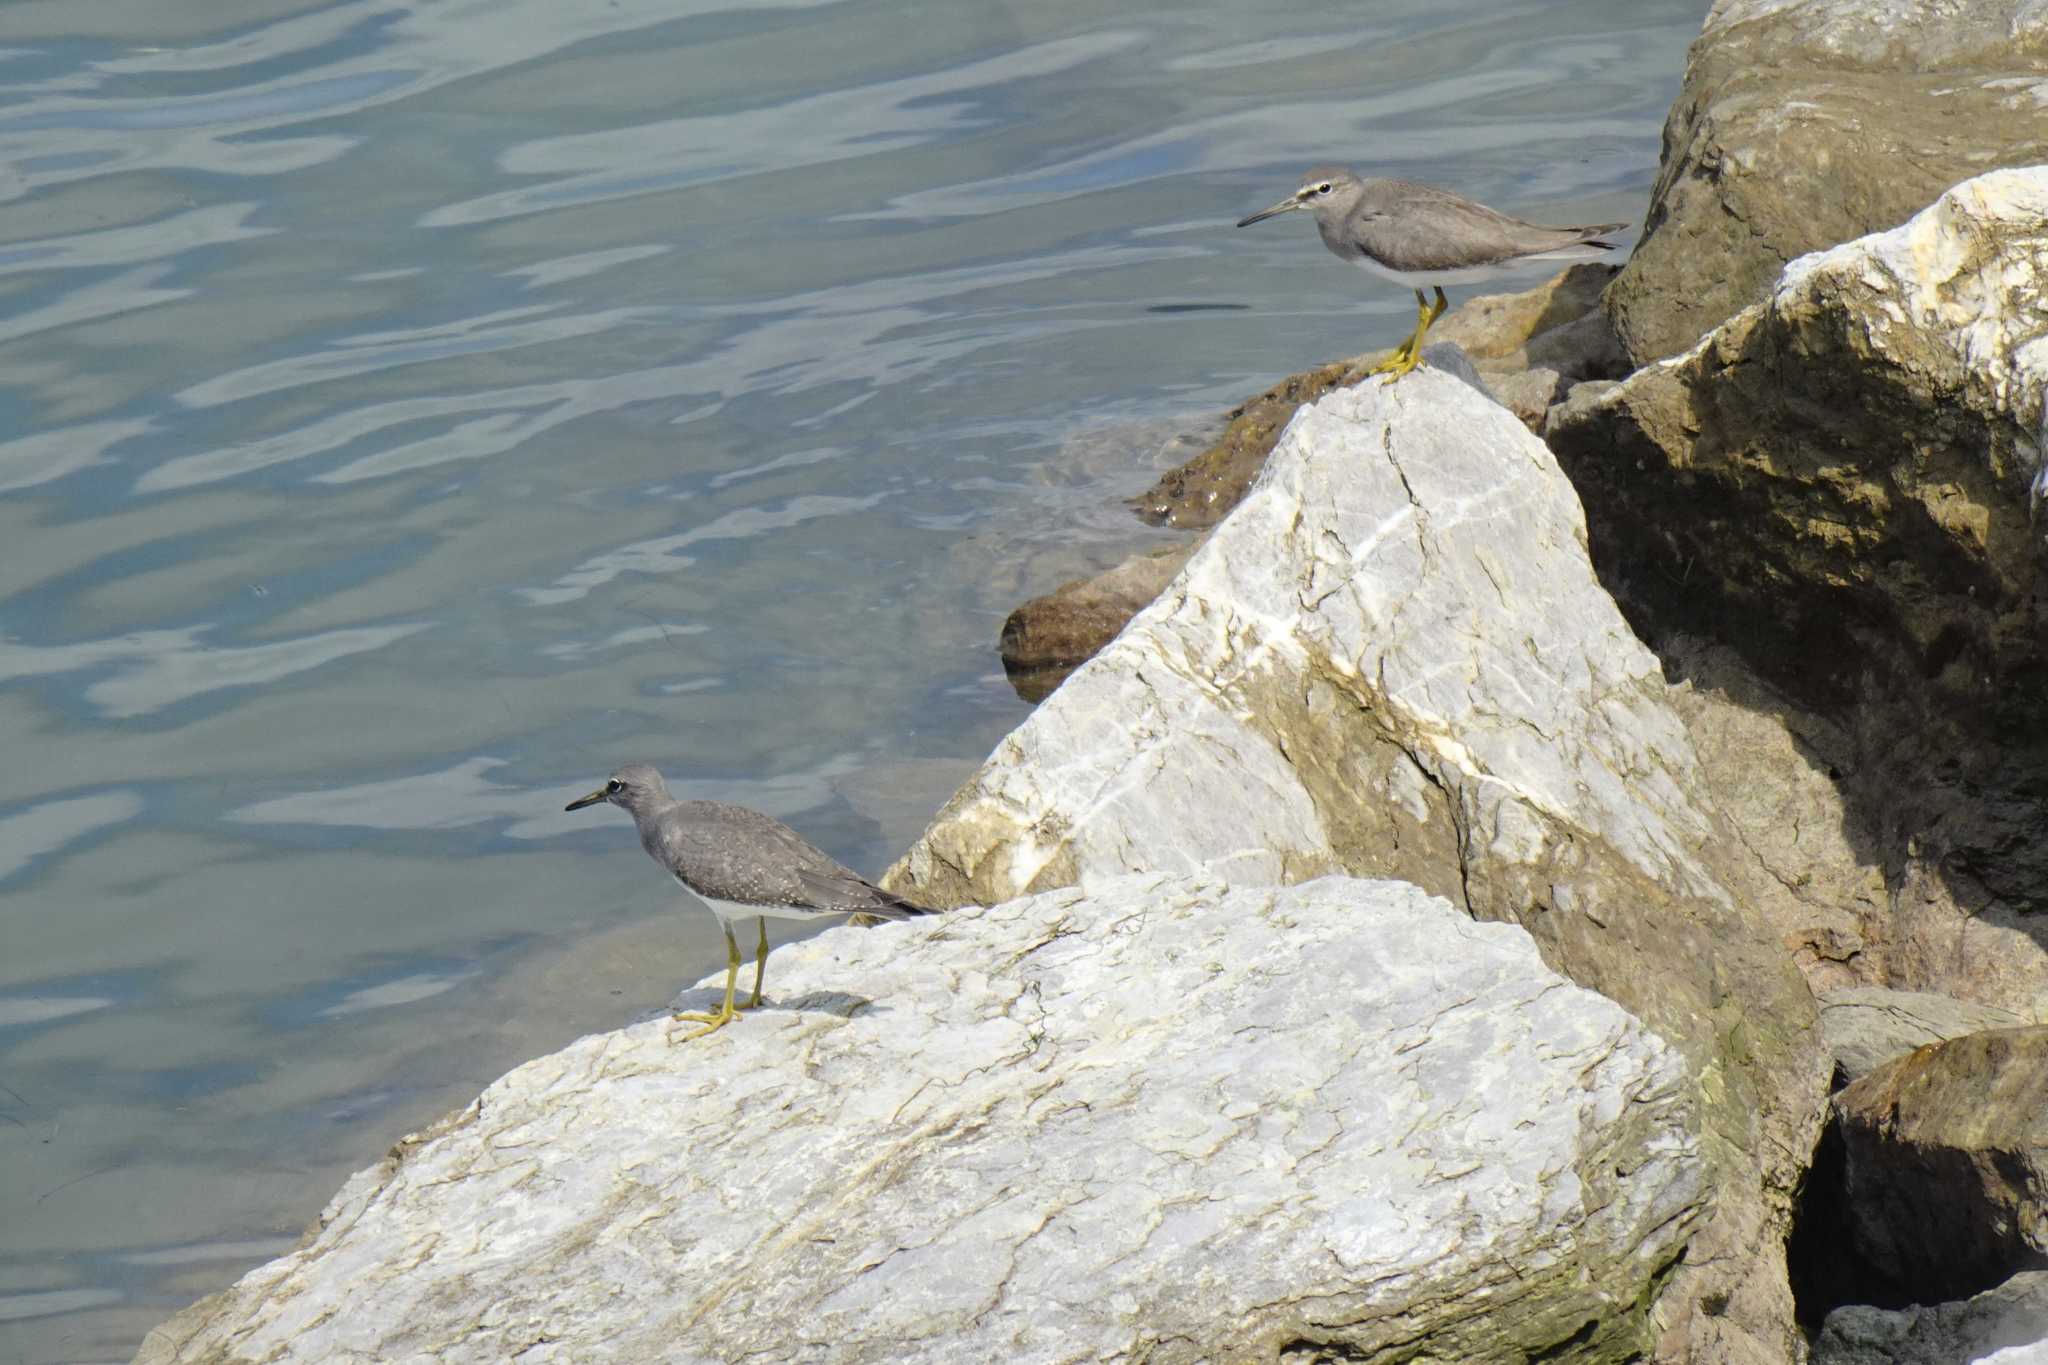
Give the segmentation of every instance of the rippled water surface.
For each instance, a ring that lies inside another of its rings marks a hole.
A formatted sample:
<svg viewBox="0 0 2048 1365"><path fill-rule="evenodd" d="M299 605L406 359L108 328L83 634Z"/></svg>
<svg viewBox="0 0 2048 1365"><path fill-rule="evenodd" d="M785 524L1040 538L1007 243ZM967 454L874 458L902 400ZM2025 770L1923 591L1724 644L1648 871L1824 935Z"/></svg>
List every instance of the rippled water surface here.
<svg viewBox="0 0 2048 1365"><path fill-rule="evenodd" d="M1440 0L1424 5L676 0L16 1L0 9L0 1125L0 1362L124 1360L155 1321L287 1246L345 1175L522 1059L644 1014L722 958L710 916L678 909L617 812L560 809L620 761L653 760L686 792L759 805L875 874L1024 710L1002 681L992 642L1008 607L1143 540L1118 503L1176 455L1168 439L1275 376L1397 337L1413 317L1410 296L1331 262L1300 218L1231 230L1326 159L1429 180L1555 222L1639 216L1699 0Z"/></svg>

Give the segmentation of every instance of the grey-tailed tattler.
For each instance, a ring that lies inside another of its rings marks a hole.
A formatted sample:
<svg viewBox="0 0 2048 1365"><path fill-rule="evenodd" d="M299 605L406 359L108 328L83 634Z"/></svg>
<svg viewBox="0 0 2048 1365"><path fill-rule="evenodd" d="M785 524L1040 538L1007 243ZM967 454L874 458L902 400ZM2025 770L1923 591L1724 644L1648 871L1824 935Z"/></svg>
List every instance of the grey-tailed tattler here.
<svg viewBox="0 0 2048 1365"><path fill-rule="evenodd" d="M1237 222L1240 228L1295 209L1310 211L1327 250L1344 260L1415 290L1419 314L1413 335L1369 373L1389 372L1388 383L1417 367L1425 333L1447 308L1442 285L1490 279L1518 260L1581 257L1616 245L1600 238L1629 226L1624 223L1552 228L1515 219L1444 189L1396 179L1361 178L1346 169L1324 166L1310 170L1294 194ZM1425 284L1434 287L1434 305L1422 293Z"/></svg>
<svg viewBox="0 0 2048 1365"><path fill-rule="evenodd" d="M893 921L935 912L875 887L806 841L794 830L761 812L720 802L675 800L655 768L632 764L614 772L605 785L565 806L569 812L606 801L632 814L641 844L650 857L713 911L723 928L728 947L728 969L723 1005L712 1013L677 1013L676 1018L706 1025L687 1037L694 1039L715 1031L736 1018L735 989L742 955L732 929L733 921L753 916L759 922L755 983L747 1009L760 1005L767 941L767 917L814 922L830 916L852 914Z"/></svg>

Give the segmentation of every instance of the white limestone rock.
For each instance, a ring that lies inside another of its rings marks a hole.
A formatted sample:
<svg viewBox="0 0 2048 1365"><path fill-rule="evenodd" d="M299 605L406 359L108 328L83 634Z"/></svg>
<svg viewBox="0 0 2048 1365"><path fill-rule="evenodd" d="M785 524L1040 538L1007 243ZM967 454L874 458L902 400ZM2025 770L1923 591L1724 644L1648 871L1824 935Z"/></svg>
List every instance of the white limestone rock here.
<svg viewBox="0 0 2048 1365"><path fill-rule="evenodd" d="M1725 901L1725 892L1691 855L1710 827L1689 790L1698 766L1682 723L1666 703L1658 661L1634 636L1592 573L1578 501L1544 446L1502 409L1449 376L1425 368L1394 386L1371 381L1303 408L1271 454L1262 479L1156 602L1009 736L898 866L896 884L945 898L989 900L1129 870L1209 868L1230 878L1274 880L1343 865L1349 812L1326 798L1375 796L1445 839L1452 823L1428 812L1427 788L1458 788L1476 822L1466 836L1514 860L1541 840L1535 817L1549 814L1600 836L1642 871L1678 889ZM1334 703L1328 687L1369 692L1377 726L1409 737L1407 762L1379 772L1360 762L1356 789L1327 794L1305 767L1346 757L1293 751L1309 731L1288 714ZM1299 696L1290 706L1272 705L1273 680Z"/></svg>
<svg viewBox="0 0 2048 1365"><path fill-rule="evenodd" d="M1775 891L1717 811L1655 656L1637 640L1590 568L1579 501L1547 448L1500 406L1428 366L1400 380L1335 391L1297 413L1252 489L1164 593L1009 735L885 879L892 888L941 904L983 902L1145 870L1215 874L1235 884L1296 881L1332 872L1411 881L1477 916L1522 923L1561 973L1618 1001L1689 1054L1703 1088L1708 1153L1717 1170L1718 1211L1659 1310L1660 1348L1669 1358L1778 1365L1801 1350L1781 1255L1793 1193L1820 1126L1827 1068L1812 1032L1813 1000L1757 906Z"/></svg>
<svg viewBox="0 0 2048 1365"><path fill-rule="evenodd" d="M1624 1359L1641 1339L1645 1306L1690 1233L1704 1193L1690 1089L1680 1057L1613 1003L1551 974L1521 929L1478 923L1409 885L1328 878L1281 890L1152 876L873 930L839 929L773 954L770 1005L709 1038L684 1044L666 1020L590 1038L508 1074L473 1105L349 1182L302 1246L157 1330L140 1361L959 1361L1268 1358L1403 1350L1429 1359L1522 1362L1561 1344L1568 1359Z"/></svg>

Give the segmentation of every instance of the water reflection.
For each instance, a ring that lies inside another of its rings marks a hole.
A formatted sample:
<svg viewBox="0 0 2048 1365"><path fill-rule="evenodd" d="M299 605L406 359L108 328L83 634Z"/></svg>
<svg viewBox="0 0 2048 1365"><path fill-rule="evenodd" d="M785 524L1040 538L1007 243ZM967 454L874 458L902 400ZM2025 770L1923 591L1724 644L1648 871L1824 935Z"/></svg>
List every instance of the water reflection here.
<svg viewBox="0 0 2048 1365"><path fill-rule="evenodd" d="M211 626L141 632L67 645L35 646L0 636L0 680L47 677L89 670L112 670L110 675L70 689L111 719L125 719L147 714L217 690L272 683L353 655L381 649L427 628L426 622L337 630L258 645L232 646L210 643Z"/></svg>
<svg viewBox="0 0 2048 1365"><path fill-rule="evenodd" d="M229 811L223 819L252 824L323 826L373 830L454 829L487 824L497 825L500 837L511 839L549 838L589 829L589 821L570 818L561 807L590 789L589 779L538 790L491 780L489 773L509 767L504 759L476 756L443 771L272 798ZM668 785L679 799L725 799L782 817L816 808L833 798L832 780L857 772L857 765L842 757L811 772L753 781L676 779Z"/></svg>
<svg viewBox="0 0 2048 1365"><path fill-rule="evenodd" d="M1142 41L1139 33L1109 31L1011 49L989 60L868 86L798 98L763 109L679 119L530 142L508 149L499 162L506 173L555 177L548 184L448 206L422 217L423 227L453 226L775 172L791 172L854 155L868 156L949 136L963 137L996 121L997 115L965 96L985 96L991 87L1055 74L1102 58Z"/></svg>
<svg viewBox="0 0 2048 1365"><path fill-rule="evenodd" d="M0 1028L5 1028L41 1024L105 1008L115 1003L111 997L77 996L64 997L46 996L0 997Z"/></svg>
<svg viewBox="0 0 2048 1365"><path fill-rule="evenodd" d="M862 497L815 495L796 497L779 506L742 508L725 514L707 524L678 534L625 544L583 562L545 588L521 588L518 593L536 606L556 606L582 599L591 592L627 574L652 575L675 573L690 568L698 560L681 552L694 545L722 539L744 539L798 526L814 519L847 515L871 509L891 495L885 492Z"/></svg>
<svg viewBox="0 0 2048 1365"><path fill-rule="evenodd" d="M45 802L11 815L0 816L0 884L7 882L42 858L80 840L90 834L131 820L142 808L142 798L129 791L113 791L83 797Z"/></svg>
<svg viewBox="0 0 2048 1365"><path fill-rule="evenodd" d="M318 1010L318 1017L328 1019L374 1010L418 1003L460 986L478 975L473 971L458 970L438 973L412 972L400 977L351 990L338 1001Z"/></svg>

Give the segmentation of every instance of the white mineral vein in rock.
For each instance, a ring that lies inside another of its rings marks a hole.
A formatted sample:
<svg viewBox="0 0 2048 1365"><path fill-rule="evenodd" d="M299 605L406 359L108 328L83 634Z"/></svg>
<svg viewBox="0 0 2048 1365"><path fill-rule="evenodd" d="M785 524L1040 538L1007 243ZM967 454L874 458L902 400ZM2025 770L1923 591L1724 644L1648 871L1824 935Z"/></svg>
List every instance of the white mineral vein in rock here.
<svg viewBox="0 0 2048 1365"><path fill-rule="evenodd" d="M1666 696L1658 660L1635 638L1587 561L1582 507L1547 448L1504 409L1448 376L1425 368L1400 381L1336 391L1297 412L1252 490L1162 595L1009 736L905 862L917 881L934 861L969 861L959 842L997 848L1008 869L985 875L994 896L1149 868L1217 871L1237 884L1341 865L1288 746L1289 717L1270 697L1300 694L1315 675L1360 681L1432 781L1470 801L1496 857L1528 862L1545 836L1531 811L1602 837L1645 874L1671 889L1720 901L1726 893L1693 857L1711 822L1689 793L1698 789L1697 757Z"/></svg>

